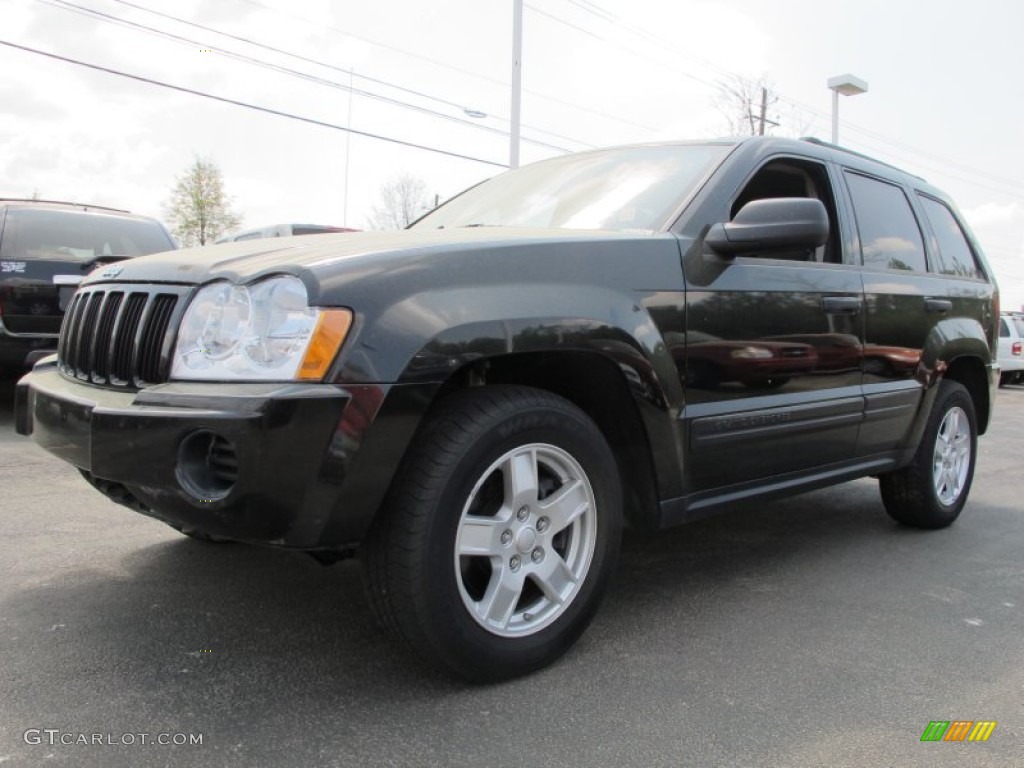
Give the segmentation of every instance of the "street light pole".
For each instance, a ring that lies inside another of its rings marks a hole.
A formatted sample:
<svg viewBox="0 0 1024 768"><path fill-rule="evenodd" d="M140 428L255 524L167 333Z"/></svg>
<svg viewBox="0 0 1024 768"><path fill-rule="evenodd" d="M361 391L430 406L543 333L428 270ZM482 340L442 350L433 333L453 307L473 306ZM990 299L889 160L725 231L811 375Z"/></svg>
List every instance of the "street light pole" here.
<svg viewBox="0 0 1024 768"><path fill-rule="evenodd" d="M348 94L347 127L345 145L345 165L342 226L347 227L347 219L349 192L350 156L351 132L352 109L353 95L353 78L354 74L352 69L350 69Z"/></svg>
<svg viewBox="0 0 1024 768"><path fill-rule="evenodd" d="M832 89L832 118L831 141L834 144L838 144L838 131L839 91L835 89Z"/></svg>
<svg viewBox="0 0 1024 768"><path fill-rule="evenodd" d="M868 88L867 82L850 74L845 74L829 78L827 82L828 86L833 92L832 101L832 144L838 144L838 129L839 95L850 96L867 92Z"/></svg>
<svg viewBox="0 0 1024 768"><path fill-rule="evenodd" d="M513 0L513 42L512 65L511 100L510 151L509 156L509 167L513 169L519 167L520 121L521 98L522 50L522 34L523 0Z"/></svg>

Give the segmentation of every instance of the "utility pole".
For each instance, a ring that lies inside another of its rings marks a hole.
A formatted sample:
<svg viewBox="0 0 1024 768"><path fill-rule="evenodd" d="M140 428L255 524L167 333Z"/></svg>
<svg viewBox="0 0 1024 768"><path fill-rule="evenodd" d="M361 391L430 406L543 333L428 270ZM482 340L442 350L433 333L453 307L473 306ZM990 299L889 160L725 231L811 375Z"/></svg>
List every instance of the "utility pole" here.
<svg viewBox="0 0 1024 768"><path fill-rule="evenodd" d="M342 226L347 227L348 222L347 217L348 209L349 187L350 157L351 131L353 91L353 70L350 68L349 75L348 101L347 118L347 127L345 145L345 167L343 201L343 211Z"/></svg>
<svg viewBox="0 0 1024 768"><path fill-rule="evenodd" d="M767 123L776 127L780 124L776 121L773 121L766 118L768 91L766 87L762 86L761 89L761 100L759 120L759 128L758 135L764 136L765 130L765 124Z"/></svg>
<svg viewBox="0 0 1024 768"><path fill-rule="evenodd" d="M519 167L520 121L521 98L522 50L522 34L523 0L513 0L513 41L512 64L511 93L511 114L509 168L513 169Z"/></svg>
<svg viewBox="0 0 1024 768"><path fill-rule="evenodd" d="M765 129L765 120L767 101L767 88L762 86L761 91L760 123L759 130L759 135L763 136Z"/></svg>

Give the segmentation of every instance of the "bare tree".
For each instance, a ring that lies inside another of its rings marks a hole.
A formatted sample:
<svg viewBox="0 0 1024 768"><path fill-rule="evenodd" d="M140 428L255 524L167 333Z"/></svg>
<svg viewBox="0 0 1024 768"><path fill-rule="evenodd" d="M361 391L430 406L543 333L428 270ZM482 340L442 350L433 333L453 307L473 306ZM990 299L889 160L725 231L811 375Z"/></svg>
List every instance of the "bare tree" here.
<svg viewBox="0 0 1024 768"><path fill-rule="evenodd" d="M408 173L400 173L381 185L379 196L380 203L374 206L368 219L367 228L377 230L397 230L405 228L432 207L425 182L421 179Z"/></svg>
<svg viewBox="0 0 1024 768"><path fill-rule="evenodd" d="M241 221L239 215L230 209L230 200L224 191L222 176L218 167L209 159L196 157L192 165L177 178L169 200L166 204L166 214L175 235L183 247L208 244L223 234L237 228Z"/></svg>
<svg viewBox="0 0 1024 768"><path fill-rule="evenodd" d="M725 119L729 135L765 135L780 124L773 116L778 99L772 90L772 86L764 77L753 80L734 75L720 82L713 103Z"/></svg>

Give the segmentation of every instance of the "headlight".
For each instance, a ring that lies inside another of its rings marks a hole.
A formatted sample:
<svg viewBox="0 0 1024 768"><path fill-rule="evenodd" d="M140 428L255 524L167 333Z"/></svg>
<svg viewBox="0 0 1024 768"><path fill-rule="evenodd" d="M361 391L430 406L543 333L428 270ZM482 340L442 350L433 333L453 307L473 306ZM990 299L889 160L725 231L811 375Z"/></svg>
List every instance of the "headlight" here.
<svg viewBox="0 0 1024 768"><path fill-rule="evenodd" d="M225 282L212 283L199 290L189 305L180 326L170 378L181 380L321 380L333 360L351 325L352 313L346 309L319 309L309 307L305 285L293 276L280 276L264 280L250 286L240 286Z"/></svg>

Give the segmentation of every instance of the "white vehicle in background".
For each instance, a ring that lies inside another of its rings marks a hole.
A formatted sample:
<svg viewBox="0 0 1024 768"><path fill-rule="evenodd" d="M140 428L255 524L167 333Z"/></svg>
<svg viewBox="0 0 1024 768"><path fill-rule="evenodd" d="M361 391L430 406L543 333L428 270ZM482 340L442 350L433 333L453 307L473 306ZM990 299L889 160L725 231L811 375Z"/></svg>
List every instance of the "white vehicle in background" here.
<svg viewBox="0 0 1024 768"><path fill-rule="evenodd" d="M1000 315L999 334L998 361L1001 368L1000 386L1024 381L1024 315L1016 313L1004 313Z"/></svg>
<svg viewBox="0 0 1024 768"><path fill-rule="evenodd" d="M308 224L278 224L265 227L246 230L221 237L216 240L215 244L256 239L280 237L287 237L300 235L354 232L359 230L349 228L326 225Z"/></svg>

